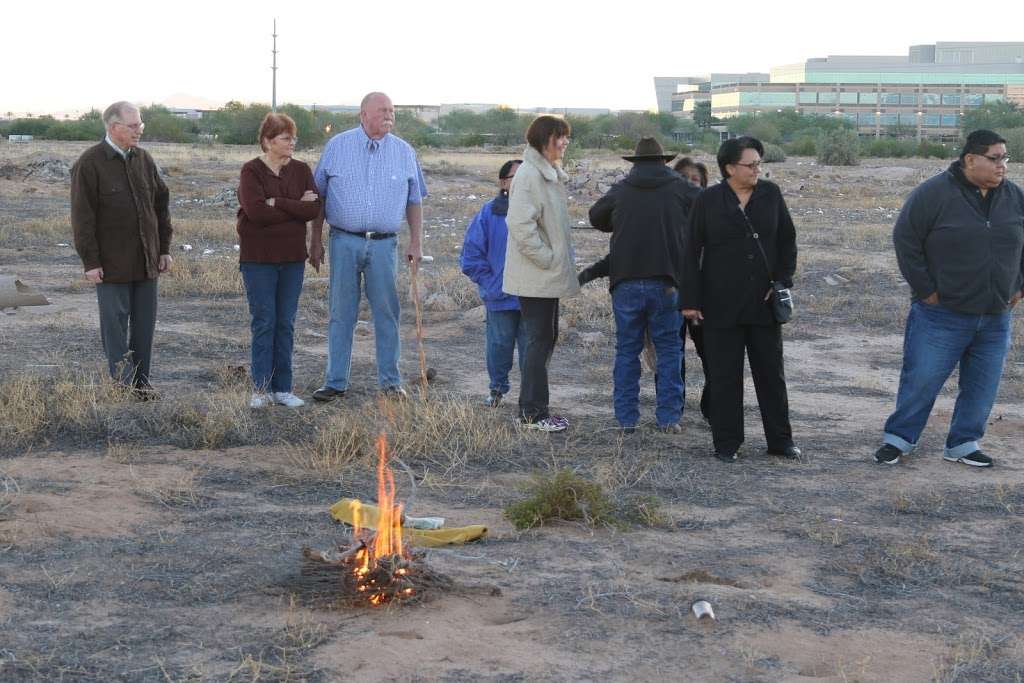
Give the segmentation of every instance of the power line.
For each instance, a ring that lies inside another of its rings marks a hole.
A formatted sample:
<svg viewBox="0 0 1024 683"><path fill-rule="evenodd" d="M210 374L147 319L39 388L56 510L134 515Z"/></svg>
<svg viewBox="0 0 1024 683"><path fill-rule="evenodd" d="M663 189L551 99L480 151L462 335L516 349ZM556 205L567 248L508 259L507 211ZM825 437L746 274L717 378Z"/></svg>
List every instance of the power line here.
<svg viewBox="0 0 1024 683"><path fill-rule="evenodd" d="M276 84L277 58L276 39L278 35L276 32L276 17L273 21L273 31L272 35L273 41L272 53L273 57L272 64L272 111L277 112L276 99Z"/></svg>

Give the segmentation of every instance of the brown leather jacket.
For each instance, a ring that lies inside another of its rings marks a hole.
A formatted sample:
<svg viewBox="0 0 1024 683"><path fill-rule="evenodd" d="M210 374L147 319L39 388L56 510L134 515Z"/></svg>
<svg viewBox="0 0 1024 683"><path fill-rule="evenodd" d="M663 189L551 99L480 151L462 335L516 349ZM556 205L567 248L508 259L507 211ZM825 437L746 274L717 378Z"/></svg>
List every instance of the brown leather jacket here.
<svg viewBox="0 0 1024 683"><path fill-rule="evenodd" d="M169 213L169 191L159 174L156 164L146 151L137 147L132 150L127 161L105 141L86 150L71 169L71 217L75 247L86 271L103 267L103 282L125 283L158 277L158 256L169 253L172 229Z"/></svg>

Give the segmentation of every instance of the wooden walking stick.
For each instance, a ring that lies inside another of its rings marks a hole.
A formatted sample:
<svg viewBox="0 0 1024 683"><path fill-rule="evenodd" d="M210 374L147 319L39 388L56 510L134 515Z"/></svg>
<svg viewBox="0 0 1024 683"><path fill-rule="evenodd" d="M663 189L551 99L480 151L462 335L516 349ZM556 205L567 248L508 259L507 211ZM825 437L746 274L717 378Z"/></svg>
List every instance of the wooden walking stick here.
<svg viewBox="0 0 1024 683"><path fill-rule="evenodd" d="M410 260L411 290L415 312L415 326L418 351L420 374L421 394L424 401L427 397L428 385L428 377L423 340L421 305L418 289L418 274L419 260L415 258Z"/></svg>

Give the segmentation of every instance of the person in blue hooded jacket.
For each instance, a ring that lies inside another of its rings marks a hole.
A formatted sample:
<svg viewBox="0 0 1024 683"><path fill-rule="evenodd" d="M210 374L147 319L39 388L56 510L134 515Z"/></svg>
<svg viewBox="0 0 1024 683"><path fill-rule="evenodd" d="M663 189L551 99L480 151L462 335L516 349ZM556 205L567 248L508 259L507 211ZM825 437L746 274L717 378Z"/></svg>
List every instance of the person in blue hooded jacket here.
<svg viewBox="0 0 1024 683"><path fill-rule="evenodd" d="M478 286L480 296L486 306L486 341L485 352L489 381L489 393L484 404L493 407L498 406L510 389L509 376L515 348L519 348L520 371L522 372L524 333L520 321L518 297L504 293L502 289L508 232L506 222L511 182L522 160L505 161L499 172L499 193L494 199L486 203L474 217L466 231L460 259L461 270Z"/></svg>

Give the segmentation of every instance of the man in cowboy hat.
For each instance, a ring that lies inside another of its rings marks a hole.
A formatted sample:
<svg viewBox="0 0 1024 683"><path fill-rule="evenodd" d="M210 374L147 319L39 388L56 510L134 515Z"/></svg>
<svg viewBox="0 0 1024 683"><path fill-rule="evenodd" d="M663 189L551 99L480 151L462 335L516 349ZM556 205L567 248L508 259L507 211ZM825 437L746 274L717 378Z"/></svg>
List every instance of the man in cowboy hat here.
<svg viewBox="0 0 1024 683"><path fill-rule="evenodd" d="M622 157L634 164L629 174L596 202L589 212L590 223L597 229L610 233L609 278L616 325L616 353L613 372L614 387L613 398L615 416L624 433L633 433L639 419L640 354L643 348L645 328L649 330L657 354L656 383L657 402L656 415L659 430L678 433L683 405L683 387L680 375L682 352L679 342L681 319L678 307L678 288L682 282L682 241L692 201L700 191L666 165L675 155L666 153L654 137L643 137L638 143L634 155Z"/></svg>

